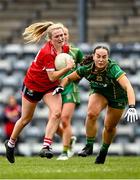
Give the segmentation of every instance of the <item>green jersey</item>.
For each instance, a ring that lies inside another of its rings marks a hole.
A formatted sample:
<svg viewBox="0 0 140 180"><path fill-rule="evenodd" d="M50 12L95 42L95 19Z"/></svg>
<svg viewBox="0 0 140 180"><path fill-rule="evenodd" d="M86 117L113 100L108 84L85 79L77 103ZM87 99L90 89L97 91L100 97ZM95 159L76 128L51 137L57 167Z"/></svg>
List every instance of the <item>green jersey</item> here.
<svg viewBox="0 0 140 180"><path fill-rule="evenodd" d="M93 93L97 92L101 94L107 98L109 100L116 102L123 100L126 102L127 102L127 96L126 92L120 85L117 80L117 79L125 73L118 65L116 62L110 59L109 58L107 67L104 71L100 72L95 72L93 66L95 65L92 63L84 66L80 66L76 71L78 75L82 78L84 77L89 81L90 85L91 93Z"/></svg>
<svg viewBox="0 0 140 180"><path fill-rule="evenodd" d="M74 70L75 72L75 70L80 62L81 62L83 58L83 53L79 50L81 49L71 46L70 47L69 55L71 55L74 60L75 64L75 67L64 75L63 77L62 75L62 79L68 75L69 74L73 72ZM66 94L72 93L79 92L78 83L79 82L72 82L70 83L66 86L64 90L61 94L64 95L68 95Z"/></svg>

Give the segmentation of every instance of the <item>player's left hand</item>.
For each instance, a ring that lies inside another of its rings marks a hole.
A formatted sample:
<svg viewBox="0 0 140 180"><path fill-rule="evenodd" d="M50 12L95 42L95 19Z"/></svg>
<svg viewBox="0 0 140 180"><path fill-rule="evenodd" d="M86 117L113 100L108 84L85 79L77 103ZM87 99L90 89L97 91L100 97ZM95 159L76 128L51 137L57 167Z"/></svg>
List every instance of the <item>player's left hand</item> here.
<svg viewBox="0 0 140 180"><path fill-rule="evenodd" d="M135 107L129 107L124 117L125 118L126 118L128 122L132 123L136 121L137 119L138 121L138 115L136 110Z"/></svg>
<svg viewBox="0 0 140 180"><path fill-rule="evenodd" d="M58 94L64 91L64 88L61 86L60 86L56 87L57 88L53 91L52 95Z"/></svg>

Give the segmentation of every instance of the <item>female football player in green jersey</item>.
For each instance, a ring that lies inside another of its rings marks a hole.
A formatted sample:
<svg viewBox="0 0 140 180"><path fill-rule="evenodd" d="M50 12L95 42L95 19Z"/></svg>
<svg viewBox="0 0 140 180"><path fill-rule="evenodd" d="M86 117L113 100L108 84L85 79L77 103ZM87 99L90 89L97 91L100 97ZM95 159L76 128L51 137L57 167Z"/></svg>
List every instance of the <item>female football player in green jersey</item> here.
<svg viewBox="0 0 140 180"><path fill-rule="evenodd" d="M72 130L71 123L73 114L77 104L78 106L80 103L80 97L78 85L78 82L71 82L66 86L64 90L61 94L62 98L62 107L61 122L61 126L59 126L57 133L62 137L63 145L63 151L61 155L56 159L59 160L67 160L71 157L74 155L73 146L76 140L76 136L72 136ZM80 64L83 58L83 54L80 50L80 49L69 44L69 32L67 28L65 26L64 29L64 36L65 42L67 45L68 43L70 48L69 52L69 56L70 54L74 60L75 64L75 68L74 68L65 74L62 78L66 77L69 74L73 72L76 68L78 64Z"/></svg>
<svg viewBox="0 0 140 180"><path fill-rule="evenodd" d="M107 47L101 46L97 46L94 50L92 55L85 57L81 66L71 74L64 78L61 83L61 86L64 87L72 81L79 80L85 77L89 81L91 90L88 103L88 107L86 121L86 134L87 142L85 146L82 150L78 155L84 157L89 156L87 155L92 155L93 151L93 146L95 139L97 131L97 120L102 110L106 108L106 112L104 120L104 128L102 134L102 145L95 161L96 164L103 164L105 161L110 144L111 144L116 132L116 127L119 122L127 104L130 105L124 117L126 117L127 121L134 122L139 119L135 107L135 94L130 82L126 76L124 71L117 65L117 63L109 58L109 51ZM60 92L58 88L55 92L56 94Z"/></svg>

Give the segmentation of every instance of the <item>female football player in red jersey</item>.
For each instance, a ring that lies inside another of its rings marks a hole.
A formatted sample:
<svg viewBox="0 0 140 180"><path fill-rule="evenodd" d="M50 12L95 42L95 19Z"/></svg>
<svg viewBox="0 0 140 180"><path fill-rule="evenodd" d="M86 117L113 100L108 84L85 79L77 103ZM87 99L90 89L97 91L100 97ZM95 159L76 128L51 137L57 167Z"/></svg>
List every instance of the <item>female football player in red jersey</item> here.
<svg viewBox="0 0 140 180"><path fill-rule="evenodd" d="M48 40L40 50L32 63L29 68L27 72L23 82L22 95L22 110L21 117L16 123L12 133L10 139L5 142L6 152L6 157L10 163L15 163L14 150L16 142L19 135L22 130L31 120L33 116L37 104L42 98L49 109L49 113L48 122L46 128L44 140L43 147L39 154L42 157L53 158L53 153L51 149L52 140L53 136L57 129L59 124L61 115L62 103L61 94L54 96L52 94L53 90L59 85L59 78L66 73L72 68L74 67L74 63L69 61L66 67L58 71L55 70L54 62L56 55L63 52L65 53L69 53L69 46L65 44L64 40L64 36L63 25L58 23L56 25L52 22L38 22L40 23L35 23L26 28L23 34L24 38L28 43L33 42L38 42L45 34Z"/></svg>

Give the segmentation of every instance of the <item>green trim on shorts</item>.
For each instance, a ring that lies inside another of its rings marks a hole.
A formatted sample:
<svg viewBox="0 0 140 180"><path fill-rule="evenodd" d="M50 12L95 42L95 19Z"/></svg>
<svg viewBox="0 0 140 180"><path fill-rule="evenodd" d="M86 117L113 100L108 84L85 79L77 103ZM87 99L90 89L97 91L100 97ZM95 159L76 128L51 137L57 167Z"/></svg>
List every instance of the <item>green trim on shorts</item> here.
<svg viewBox="0 0 140 180"><path fill-rule="evenodd" d="M62 101L63 105L65 103L71 102L74 103L78 105L80 104L80 96L79 92L74 92L72 93L67 93L66 95L62 95Z"/></svg>

